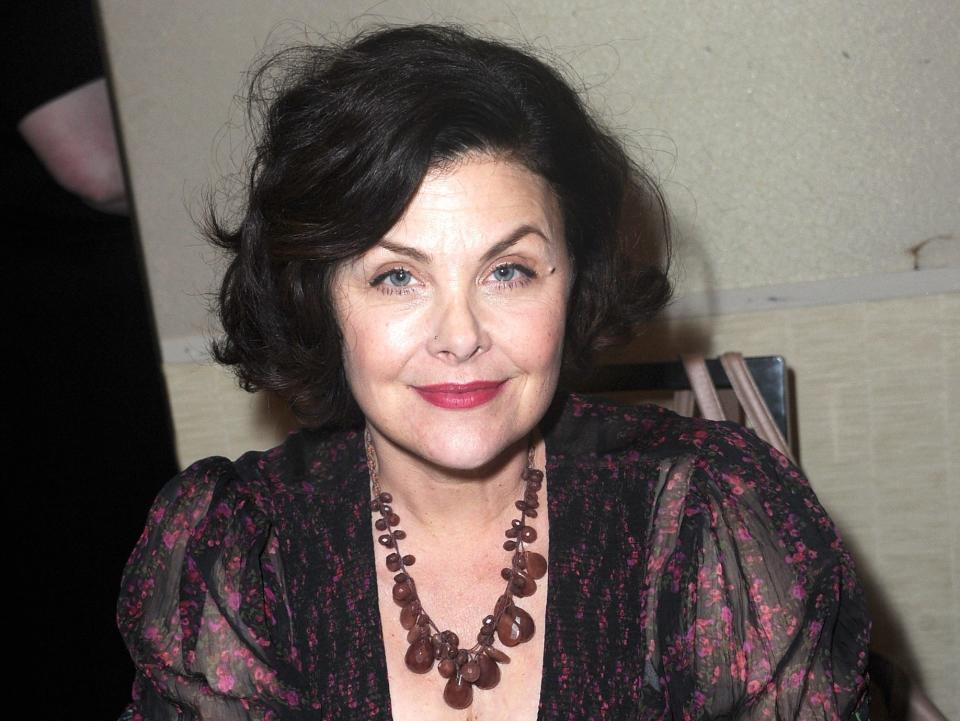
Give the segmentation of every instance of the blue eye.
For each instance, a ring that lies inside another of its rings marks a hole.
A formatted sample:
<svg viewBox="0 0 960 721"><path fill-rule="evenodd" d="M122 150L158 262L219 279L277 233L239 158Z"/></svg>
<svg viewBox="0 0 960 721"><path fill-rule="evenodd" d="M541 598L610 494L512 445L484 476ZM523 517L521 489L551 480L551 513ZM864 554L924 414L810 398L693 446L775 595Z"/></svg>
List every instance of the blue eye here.
<svg viewBox="0 0 960 721"><path fill-rule="evenodd" d="M378 285L389 279L395 281L387 284L394 287L401 287L409 285L412 278L412 274L404 268L399 267L394 269L384 272L372 280L370 284L374 286Z"/></svg>
<svg viewBox="0 0 960 721"><path fill-rule="evenodd" d="M395 279L396 283L393 284L401 286L409 284L411 277L410 273L406 270L402 268L398 268L390 273L387 277Z"/></svg>
<svg viewBox="0 0 960 721"><path fill-rule="evenodd" d="M497 279L501 281L508 281L513 280L518 272L517 267L510 265L503 265L497 267L493 272Z"/></svg>
<svg viewBox="0 0 960 721"><path fill-rule="evenodd" d="M495 280L512 285L516 285L524 282L530 278L535 277L536 273L532 270L526 267L516 263L506 263L496 267L491 273Z"/></svg>

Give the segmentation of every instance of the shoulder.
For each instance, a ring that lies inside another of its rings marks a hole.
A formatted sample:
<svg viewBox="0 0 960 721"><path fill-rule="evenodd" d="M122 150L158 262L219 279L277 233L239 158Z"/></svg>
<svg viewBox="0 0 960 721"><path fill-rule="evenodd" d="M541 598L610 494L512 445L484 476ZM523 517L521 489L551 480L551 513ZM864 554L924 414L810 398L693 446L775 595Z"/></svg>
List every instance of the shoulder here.
<svg viewBox="0 0 960 721"><path fill-rule="evenodd" d="M702 534L716 540L718 532L726 534L731 547L746 547L751 539L762 536L775 543L777 554L802 571L805 562L819 562L842 552L835 527L800 468L746 427L732 422L685 417L657 405L619 403L591 395L570 393L559 399L551 436L560 453L575 457L580 468L615 466L624 482L618 486L626 504L642 503L648 506L647 520L650 533L679 544L681 529L689 537ZM669 535L661 532L665 528L674 529ZM769 556L773 548L764 549Z"/></svg>
<svg viewBox="0 0 960 721"><path fill-rule="evenodd" d="M249 510L255 509L272 517L288 501L302 501L306 497L325 495L336 496L340 488L358 468L358 461L363 460L362 430L317 430L303 429L292 433L278 446L263 451L250 451L233 460L220 456L213 456L197 460L170 480L157 496L157 505L175 507L179 513L190 513L205 510L215 503L234 502Z"/></svg>
<svg viewBox="0 0 960 721"><path fill-rule="evenodd" d="M341 434L300 432L269 451L247 453L235 461L215 456L195 462L168 482L155 499L142 534L125 568L117 610L118 626L138 670L135 692L149 704L173 703L179 708L188 708L199 718L245 718L251 708L298 705L302 682L297 651L294 647L282 540L277 528L293 525L289 516L302 500L335 493L329 480L346 461L354 439Z"/></svg>
<svg viewBox="0 0 960 721"><path fill-rule="evenodd" d="M565 392L558 395L544 420L547 434L554 446L566 454L595 455L639 453L653 457L700 457L703 463L723 463L749 447L765 455L768 447L750 431L734 423L711 421L683 416L661 406L648 403L637 404L617 402L596 395Z"/></svg>
<svg viewBox="0 0 960 721"><path fill-rule="evenodd" d="M579 470L615 468L622 507L643 509L632 517L643 520L649 551L657 564L686 544L680 555L687 556L704 543L717 544L772 561L775 556L793 573L817 573L845 553L835 527L801 470L749 429L737 424L684 417L658 406L622 404L583 394L568 394L560 398L550 436L558 454L576 457L574 462ZM758 547L756 539L764 539L764 548Z"/></svg>
<svg viewBox="0 0 960 721"><path fill-rule="evenodd" d="M829 708L844 717L864 703L865 665L870 628L862 586L836 528L798 467L748 429L732 423L684 418L656 408L624 406L581 396L570 399L564 432L580 429L585 438L569 437L585 468L589 454L595 467L615 466L620 477L621 507L642 509L630 515L638 542L643 591L639 606L651 679L644 687L653 704L668 704L676 717L735 717L747 706L761 710L756 717L821 718L817 709Z"/></svg>
<svg viewBox="0 0 960 721"><path fill-rule="evenodd" d="M617 403L594 396L570 393L558 398L545 432L549 452L582 494L618 499L616 503L633 522L646 527L648 534L656 534L655 528L677 527L682 521L687 532L708 531L719 518L717 509L725 509L729 515L753 526L776 526L787 517L816 527L830 522L802 474L788 460L748 429L736 424L684 417L659 406Z"/></svg>
<svg viewBox="0 0 960 721"><path fill-rule="evenodd" d="M278 529L295 525L297 509L327 497L336 498L344 484L348 484L360 443L355 432L302 431L291 434L280 446L264 451L251 451L232 461L219 455L198 460L173 477L158 493L149 511L144 529L127 563L120 612L132 626L140 623L140 604L161 585L177 590L181 601L194 596L199 608L212 587L222 585L221 567L246 567L250 560L276 551Z"/></svg>

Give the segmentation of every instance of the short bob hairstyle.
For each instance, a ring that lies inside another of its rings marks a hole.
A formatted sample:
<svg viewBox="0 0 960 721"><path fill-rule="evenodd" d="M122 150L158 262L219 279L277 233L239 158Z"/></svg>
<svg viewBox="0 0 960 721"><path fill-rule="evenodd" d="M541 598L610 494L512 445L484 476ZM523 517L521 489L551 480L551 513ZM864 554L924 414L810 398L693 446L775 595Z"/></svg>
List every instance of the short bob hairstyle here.
<svg viewBox="0 0 960 721"><path fill-rule="evenodd" d="M270 390L284 398L303 425L352 427L361 421L360 411L348 387L342 363L342 335L335 319L331 282L339 265L368 251L397 223L429 170L453 164L468 154L486 153L518 163L547 180L562 207L566 242L575 275L568 311L560 382L588 370L596 350L630 338L634 327L668 302L669 219L657 184L630 159L621 144L595 120L559 73L534 56L503 43L474 36L457 27L420 25L372 29L341 45L292 47L267 60L252 76L249 111L259 127L240 217L232 228L209 210L206 233L230 258L217 303L225 335L212 346L215 359L234 368L245 390Z"/></svg>

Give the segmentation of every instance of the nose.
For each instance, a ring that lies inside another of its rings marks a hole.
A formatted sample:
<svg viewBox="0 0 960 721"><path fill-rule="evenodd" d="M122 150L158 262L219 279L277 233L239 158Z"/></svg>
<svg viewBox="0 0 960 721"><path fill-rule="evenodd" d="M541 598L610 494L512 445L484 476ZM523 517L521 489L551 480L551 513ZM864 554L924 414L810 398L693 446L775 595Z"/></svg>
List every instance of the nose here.
<svg viewBox="0 0 960 721"><path fill-rule="evenodd" d="M450 297L438 303L434 316L433 329L428 342L428 351L448 363L461 363L486 350L490 343L489 334L469 295L459 294L455 297Z"/></svg>

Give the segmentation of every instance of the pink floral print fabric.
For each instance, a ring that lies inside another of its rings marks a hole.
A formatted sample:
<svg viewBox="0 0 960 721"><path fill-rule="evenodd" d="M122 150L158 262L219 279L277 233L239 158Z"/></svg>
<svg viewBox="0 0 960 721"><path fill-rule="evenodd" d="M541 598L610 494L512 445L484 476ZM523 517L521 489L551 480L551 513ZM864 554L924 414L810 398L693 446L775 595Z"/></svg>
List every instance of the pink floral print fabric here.
<svg viewBox="0 0 960 721"><path fill-rule="evenodd" d="M863 592L837 531L799 470L749 431L732 424L686 419L654 406L621 406L588 396L560 393L540 427L546 440L550 534L545 651L538 721L600 719L867 719L866 667L869 626ZM392 719L378 605L366 461L361 431L301 431L271 451L249 453L234 462L215 457L196 463L172 480L158 496L124 574L118 609L119 626L138 671L125 719L183 720Z"/></svg>

